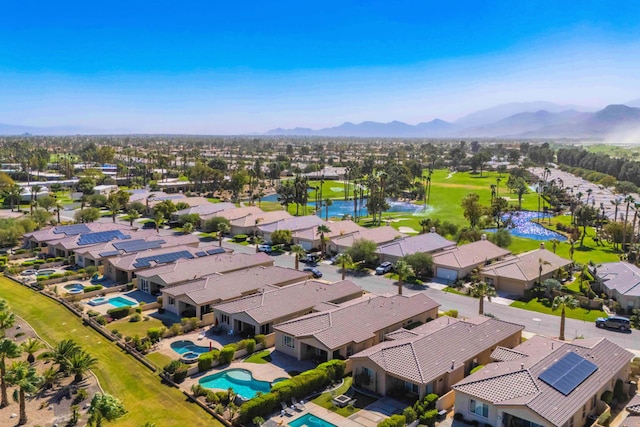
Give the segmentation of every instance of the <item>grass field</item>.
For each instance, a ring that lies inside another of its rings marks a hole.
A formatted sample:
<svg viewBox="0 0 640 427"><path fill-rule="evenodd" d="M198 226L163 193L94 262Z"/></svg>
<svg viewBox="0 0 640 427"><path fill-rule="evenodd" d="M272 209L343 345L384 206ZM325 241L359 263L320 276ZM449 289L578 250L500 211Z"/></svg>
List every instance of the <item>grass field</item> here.
<svg viewBox="0 0 640 427"><path fill-rule="evenodd" d="M263 350L265 351L258 352L253 354L249 357L244 360L244 362L249 363L262 364L266 364L270 362L271 360L271 352L267 350Z"/></svg>
<svg viewBox="0 0 640 427"><path fill-rule="evenodd" d="M134 322L130 322L129 317L112 322L108 325L108 329L112 331L116 330L121 333L125 336L135 337L137 334L140 338L146 336L146 331L150 328L156 327L160 327L164 326L160 320L152 318L146 321Z"/></svg>
<svg viewBox="0 0 640 427"><path fill-rule="evenodd" d="M47 298L4 277L0 277L0 297L7 300L15 313L27 321L47 343L54 344L70 337L100 361L94 371L105 391L121 399L129 413L116 423L110 424L116 426L136 427L148 422L154 422L163 426L202 426L221 425L194 404L188 403L184 395L178 390L161 384L159 377L89 327L83 326L81 320L60 305Z"/></svg>
<svg viewBox="0 0 640 427"><path fill-rule="evenodd" d="M518 301L514 302L509 306L542 313L560 316L560 310L553 311L549 303L545 301L541 301L535 298L528 302ZM586 321L594 322L599 317L606 317L606 312L599 310L590 310L579 307L575 309L566 308L566 317Z"/></svg>

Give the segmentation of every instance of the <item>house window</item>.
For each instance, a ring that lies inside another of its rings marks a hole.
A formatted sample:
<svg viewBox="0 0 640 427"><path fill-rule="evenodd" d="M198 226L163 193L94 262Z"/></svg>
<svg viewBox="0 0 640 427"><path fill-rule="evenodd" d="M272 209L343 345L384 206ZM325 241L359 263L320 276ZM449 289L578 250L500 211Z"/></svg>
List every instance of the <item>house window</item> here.
<svg viewBox="0 0 640 427"><path fill-rule="evenodd" d="M149 281L146 279L140 279L141 290L148 293L149 291Z"/></svg>
<svg viewBox="0 0 640 427"><path fill-rule="evenodd" d="M171 305L175 305L175 298L170 296L168 298L168 304Z"/></svg>
<svg viewBox="0 0 640 427"><path fill-rule="evenodd" d="M347 346L346 356L349 357L352 355L353 355L353 345L351 344Z"/></svg>
<svg viewBox="0 0 640 427"><path fill-rule="evenodd" d="M591 401L591 409L594 409L596 405L597 401L597 395L594 395Z"/></svg>
<svg viewBox="0 0 640 427"><path fill-rule="evenodd" d="M228 326L229 322L229 316L225 314L221 314L221 322L227 324Z"/></svg>
<svg viewBox="0 0 640 427"><path fill-rule="evenodd" d="M270 328L270 324L268 323L269 324L264 324L260 326L260 333L266 335L270 333L271 332Z"/></svg>
<svg viewBox="0 0 640 427"><path fill-rule="evenodd" d="M419 394L419 389L418 385L413 383L407 382L405 382L404 385L406 390L411 393L418 394Z"/></svg>
<svg viewBox="0 0 640 427"><path fill-rule="evenodd" d="M283 338L283 345L290 348L295 348L295 345L293 337L286 335L284 335Z"/></svg>
<svg viewBox="0 0 640 427"><path fill-rule="evenodd" d="M484 418L488 418L488 405L485 403L476 401L476 400L471 399L470 402L470 412L476 415Z"/></svg>

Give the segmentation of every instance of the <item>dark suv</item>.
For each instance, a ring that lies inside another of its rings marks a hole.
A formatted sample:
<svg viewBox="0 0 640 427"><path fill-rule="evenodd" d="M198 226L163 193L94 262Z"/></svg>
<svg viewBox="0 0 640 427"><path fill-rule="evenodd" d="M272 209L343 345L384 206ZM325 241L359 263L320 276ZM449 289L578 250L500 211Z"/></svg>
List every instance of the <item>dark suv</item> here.
<svg viewBox="0 0 640 427"><path fill-rule="evenodd" d="M628 318L617 316L611 316L609 317L596 319L596 326L600 328L605 328L618 329L622 331L630 330L630 322Z"/></svg>

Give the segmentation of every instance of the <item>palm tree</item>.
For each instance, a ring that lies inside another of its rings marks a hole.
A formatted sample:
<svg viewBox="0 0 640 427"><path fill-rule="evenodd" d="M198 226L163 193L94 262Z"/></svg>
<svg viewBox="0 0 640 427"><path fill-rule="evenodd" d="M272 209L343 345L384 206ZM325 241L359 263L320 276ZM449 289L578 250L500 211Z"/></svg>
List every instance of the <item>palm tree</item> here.
<svg viewBox="0 0 640 427"><path fill-rule="evenodd" d="M350 255L345 253L342 253L337 256L336 261L341 267L342 280L345 280L346 271L346 267L352 264L354 262L353 261Z"/></svg>
<svg viewBox="0 0 640 427"><path fill-rule="evenodd" d="M552 244L552 249L554 254L556 253L556 249L558 244L560 244L560 241L558 239L554 238L553 238L549 240Z"/></svg>
<svg viewBox="0 0 640 427"><path fill-rule="evenodd" d="M419 224L422 228L422 234L423 234L427 233L432 223L432 220L429 218L425 218L421 220L420 220Z"/></svg>
<svg viewBox="0 0 640 427"><path fill-rule="evenodd" d="M120 208L120 204L118 200L114 197L110 199L109 199L107 203L107 207L111 212L112 219L113 223L115 223L117 214Z"/></svg>
<svg viewBox="0 0 640 427"><path fill-rule="evenodd" d="M74 375L74 382L81 382L83 378L84 374L96 365L99 360L88 353L84 351L79 351L71 356L68 361L69 368L69 372Z"/></svg>
<svg viewBox="0 0 640 427"><path fill-rule="evenodd" d="M300 256L305 255L306 253L305 249L300 245L299 244L291 245L290 252L295 255L295 270L299 270L299 262Z"/></svg>
<svg viewBox="0 0 640 427"><path fill-rule="evenodd" d="M69 361L73 355L81 351L81 347L74 341L69 339L59 342L57 346L52 349L41 354L38 358L41 359L51 361L59 366L59 372L60 372L66 375L69 373Z"/></svg>
<svg viewBox="0 0 640 427"><path fill-rule="evenodd" d="M574 297L570 295L566 295L562 296L556 296L553 301L552 306L552 310L561 309L561 316L560 331L559 340L564 341L565 339L565 321L566 317L565 310L567 308L573 309L579 306L578 300Z"/></svg>
<svg viewBox="0 0 640 427"><path fill-rule="evenodd" d="M157 212L154 216L153 220L155 224L156 231L159 233L159 229L164 223L165 219L164 215L160 212Z"/></svg>
<svg viewBox="0 0 640 427"><path fill-rule="evenodd" d="M54 367L50 366L42 373L43 380L42 385L42 390L47 390L53 387L58 383L59 379L59 373Z"/></svg>
<svg viewBox="0 0 640 427"><path fill-rule="evenodd" d="M479 314L482 315L484 314L484 301L485 297L490 302L492 297L496 297L497 293L494 287L486 282L481 281L471 285L471 292L472 296L479 298Z"/></svg>
<svg viewBox="0 0 640 427"><path fill-rule="evenodd" d="M541 278L543 270L543 266L546 265L550 265L552 264L548 261L544 260L541 258L539 258L539 267L538 272L539 270L539 276L538 285L541 285Z"/></svg>
<svg viewBox="0 0 640 427"><path fill-rule="evenodd" d="M55 204L55 209L54 209L57 215L57 221L59 225L61 223L60 214L61 211L64 207L62 203L58 199Z"/></svg>
<svg viewBox="0 0 640 427"><path fill-rule="evenodd" d="M1 398L0 407L5 407L9 404L7 395L6 374L6 359L19 357L21 353L20 347L16 343L11 340L5 338L0 341L0 382Z"/></svg>
<svg viewBox="0 0 640 427"><path fill-rule="evenodd" d="M134 209L129 209L128 214L128 219L130 223L130 226L133 226L133 222L137 219L141 217L140 213L136 210Z"/></svg>
<svg viewBox="0 0 640 427"><path fill-rule="evenodd" d="M610 200L610 203L615 206L614 215L613 222L618 221L618 213L619 207L622 203L622 199L621 198L617 198L613 200Z"/></svg>
<svg viewBox="0 0 640 427"><path fill-rule="evenodd" d="M325 234L331 232L330 228L326 225L322 224L317 227L317 232L316 234L320 236L320 243L321 253L324 258L325 252Z"/></svg>
<svg viewBox="0 0 640 427"><path fill-rule="evenodd" d="M401 259L397 261L394 268L398 277L398 295L402 295L403 282L409 277L413 276L415 274L413 268L405 261Z"/></svg>
<svg viewBox="0 0 640 427"><path fill-rule="evenodd" d="M125 415L127 412L120 400L108 394L95 393L90 405L89 412L90 416L88 426L97 427L102 427L104 422L112 422Z"/></svg>
<svg viewBox="0 0 640 427"><path fill-rule="evenodd" d="M257 254L259 251L259 246L265 242L265 240L262 236L258 235L256 235L255 237L254 235L255 250Z"/></svg>
<svg viewBox="0 0 640 427"><path fill-rule="evenodd" d="M329 213L329 207L332 206L333 203L331 199L327 198L324 200L325 212L325 221L328 221Z"/></svg>
<svg viewBox="0 0 640 427"><path fill-rule="evenodd" d="M193 224L191 222L187 222L183 224L182 230L183 234L190 234L193 232L194 228Z"/></svg>
<svg viewBox="0 0 640 427"><path fill-rule="evenodd" d="M31 194L30 213L34 212L33 211L33 207L35 204L33 203L37 201L37 194L42 190L42 186L38 185L33 185L31 188Z"/></svg>
<svg viewBox="0 0 640 427"><path fill-rule="evenodd" d="M34 363L35 359L34 353L35 353L39 350L44 347L44 344L39 340L35 338L29 338L27 341L23 342L21 346L22 350L28 354L27 361L32 364Z"/></svg>
<svg viewBox="0 0 640 427"><path fill-rule="evenodd" d="M217 233L218 233L219 244L220 248L222 246L223 236L225 233L229 232L230 228L228 224L222 222L218 224L217 229L218 229Z"/></svg>
<svg viewBox="0 0 640 427"><path fill-rule="evenodd" d="M14 313L10 312L8 309L0 310L0 338L5 338L5 331L10 328L15 324L15 317Z"/></svg>
<svg viewBox="0 0 640 427"><path fill-rule="evenodd" d="M629 195L625 197L624 202L626 202L626 207L623 232L623 236L622 249L623 253L626 252L626 239L627 235L628 219L628 215L630 207L631 204L635 204L635 199L630 195ZM632 233L633 235L633 230Z"/></svg>
<svg viewBox="0 0 640 427"><path fill-rule="evenodd" d="M19 424L22 425L27 423L26 409L26 395L36 392L42 381L42 377L38 376L35 369L26 362L24 361L14 361L11 366L6 375L8 384L19 387L14 392L14 400L18 401L20 407Z"/></svg>

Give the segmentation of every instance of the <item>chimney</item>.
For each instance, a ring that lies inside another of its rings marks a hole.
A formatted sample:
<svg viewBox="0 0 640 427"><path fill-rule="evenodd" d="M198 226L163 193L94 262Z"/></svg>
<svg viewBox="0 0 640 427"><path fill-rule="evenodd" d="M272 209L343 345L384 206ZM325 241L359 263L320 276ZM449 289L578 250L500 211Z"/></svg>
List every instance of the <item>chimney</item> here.
<svg viewBox="0 0 640 427"><path fill-rule="evenodd" d="M436 231L435 227L431 227L430 231L431 233L435 233Z"/></svg>
<svg viewBox="0 0 640 427"><path fill-rule="evenodd" d="M453 370L455 365L455 360L452 360L451 366L451 370Z"/></svg>
<svg viewBox="0 0 640 427"><path fill-rule="evenodd" d="M484 232L481 236L481 240L485 241L486 239L487 241L487 236Z"/></svg>
<svg viewBox="0 0 640 427"><path fill-rule="evenodd" d="M524 363L521 363L521 370L525 369L524 368Z"/></svg>

